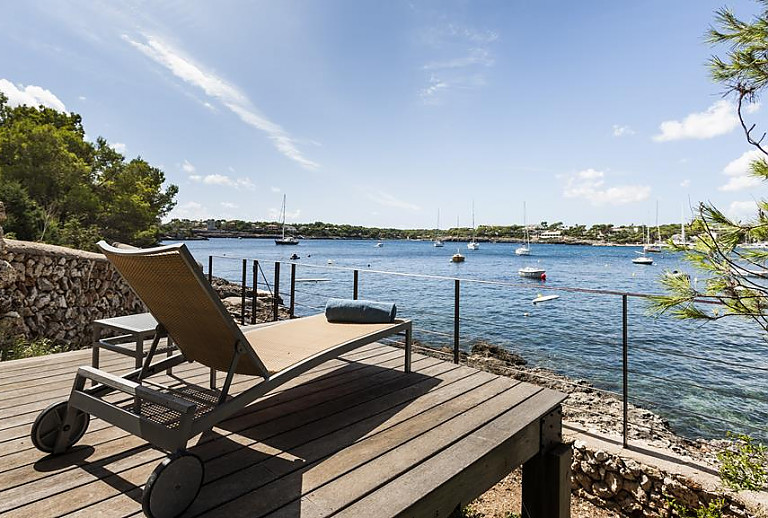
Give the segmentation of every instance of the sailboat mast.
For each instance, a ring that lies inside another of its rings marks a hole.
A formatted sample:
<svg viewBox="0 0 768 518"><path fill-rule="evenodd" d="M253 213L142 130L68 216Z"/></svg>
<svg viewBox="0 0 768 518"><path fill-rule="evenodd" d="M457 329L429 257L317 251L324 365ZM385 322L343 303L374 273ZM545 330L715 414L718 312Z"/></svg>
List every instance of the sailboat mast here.
<svg viewBox="0 0 768 518"><path fill-rule="evenodd" d="M682 242L685 246L686 241L685 228L684 206L681 206L681 234Z"/></svg>
<svg viewBox="0 0 768 518"><path fill-rule="evenodd" d="M524 200L524 231L526 239L526 244L527 248L530 248L530 238L527 226L527 216L526 203Z"/></svg>
<svg viewBox="0 0 768 518"><path fill-rule="evenodd" d="M285 220L286 200L286 195L285 193L283 197L282 212L282 238L284 241L285 237Z"/></svg>

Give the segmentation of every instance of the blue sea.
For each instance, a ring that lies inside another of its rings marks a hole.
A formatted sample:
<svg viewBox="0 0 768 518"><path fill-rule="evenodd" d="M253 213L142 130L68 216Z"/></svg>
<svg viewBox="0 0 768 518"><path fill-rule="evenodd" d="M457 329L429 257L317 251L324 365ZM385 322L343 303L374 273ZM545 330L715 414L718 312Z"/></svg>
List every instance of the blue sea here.
<svg viewBox="0 0 768 518"><path fill-rule="evenodd" d="M208 271L208 256L214 256L213 274L240 283L242 276L242 258L247 259L248 285L252 284L252 259L260 262L259 289L273 284L275 261L281 261L280 292L287 303L291 262L297 263L296 313L302 315L321 311L328 297L353 297L353 269L359 270L359 298L396 302L399 316L414 319L417 340L439 347L453 345L454 279L460 279L460 344L465 351L477 340L486 340L522 355L531 365L545 367L620 394L622 389L622 297L618 294L560 291L553 288L570 288L646 294L662 294L659 278L667 270L687 271L695 283L702 274L691 269L676 252L651 254L655 263L649 267L631 263L640 248L533 244L531 257L514 256L515 244L483 243L478 251L467 250L465 242L436 248L428 241L385 241L380 248L369 240L303 240L299 246L276 246L271 239L214 239L207 241L187 241L187 246ZM768 441L768 344L759 327L739 317L704 323L651 315L645 298L628 297L629 391L630 402L650 409L665 417L676 432L694 438L722 437L726 430L742 432ZM546 269L547 281L520 279L517 270L525 265ZM558 299L535 305L531 302L539 293L559 295ZM449 262L457 247L466 258L464 263ZM290 258L295 252L300 258L292 262Z"/></svg>

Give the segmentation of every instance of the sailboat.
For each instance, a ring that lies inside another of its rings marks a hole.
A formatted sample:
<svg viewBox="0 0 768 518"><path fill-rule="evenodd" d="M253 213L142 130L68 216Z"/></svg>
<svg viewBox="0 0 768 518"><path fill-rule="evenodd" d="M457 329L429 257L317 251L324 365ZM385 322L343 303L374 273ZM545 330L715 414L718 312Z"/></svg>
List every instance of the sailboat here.
<svg viewBox="0 0 768 518"><path fill-rule="evenodd" d="M530 243L529 234L527 226L526 215L526 207L525 202L523 207L524 211L524 231L526 243L515 250L515 254L521 256L526 256L531 255L530 250Z"/></svg>
<svg viewBox="0 0 768 518"><path fill-rule="evenodd" d="M443 247L444 245L443 241L441 240L439 236L440 228L440 211L438 208L437 217L437 221L436 236L434 241L433 244L434 247Z"/></svg>
<svg viewBox="0 0 768 518"><path fill-rule="evenodd" d="M460 262L464 262L466 257L461 254L459 249L457 249L457 251L451 258L451 262L457 263Z"/></svg>
<svg viewBox="0 0 768 518"><path fill-rule="evenodd" d="M642 255L632 259L632 263L643 265L653 265L653 259L647 256L645 246L644 247L642 252L635 252ZM646 233L646 228L644 225L643 230L643 241L647 246Z"/></svg>
<svg viewBox="0 0 768 518"><path fill-rule="evenodd" d="M644 252L657 253L662 253L662 244L660 234L660 229L658 223L658 201L656 207L656 219L657 239L656 243L650 243L650 228L648 234L648 243L645 244L643 248Z"/></svg>
<svg viewBox="0 0 768 518"><path fill-rule="evenodd" d="M293 236L286 237L285 232L285 220L286 200L286 196L284 193L281 212L282 232L282 237L275 239L275 245L297 245L299 242L297 238Z"/></svg>
<svg viewBox="0 0 768 518"><path fill-rule="evenodd" d="M475 231L474 206L474 201L472 204L472 236L471 241L467 245L468 250L477 250L481 247L479 243L475 241Z"/></svg>

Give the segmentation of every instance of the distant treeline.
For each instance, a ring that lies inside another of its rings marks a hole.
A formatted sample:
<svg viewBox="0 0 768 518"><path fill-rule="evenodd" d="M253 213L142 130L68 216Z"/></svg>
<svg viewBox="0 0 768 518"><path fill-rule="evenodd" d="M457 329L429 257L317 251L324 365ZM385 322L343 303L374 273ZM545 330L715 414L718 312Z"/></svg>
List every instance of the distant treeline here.
<svg viewBox="0 0 768 518"><path fill-rule="evenodd" d="M291 224L287 233L306 238L349 239L432 239L439 237L445 239L468 240L473 236L481 240L522 240L525 236L525 228L521 225L481 225L474 230L468 227L450 228L441 230L429 229L403 229L368 227L320 222ZM214 220L209 222L197 220L174 219L162 226L161 230L164 236L179 239L187 239L204 236L213 237L220 235L250 237L269 237L281 233L282 228L279 223L270 221ZM642 242L643 227L634 225L616 226L610 224L565 226L562 222L549 223L542 222L536 225L528 225L531 239L537 240L546 232L545 238L551 241L603 241L617 244ZM663 242L680 233L680 224L659 225L659 233ZM657 241L657 232L655 226L651 231L651 241ZM692 228L687 227L685 232L690 233Z"/></svg>

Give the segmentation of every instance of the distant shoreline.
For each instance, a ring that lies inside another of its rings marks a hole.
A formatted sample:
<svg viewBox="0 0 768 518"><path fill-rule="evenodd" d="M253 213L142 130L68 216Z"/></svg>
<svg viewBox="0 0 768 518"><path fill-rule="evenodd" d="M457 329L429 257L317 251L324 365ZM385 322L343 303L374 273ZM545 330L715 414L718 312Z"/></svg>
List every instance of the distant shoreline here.
<svg viewBox="0 0 768 518"><path fill-rule="evenodd" d="M240 232L223 231L217 232L198 232L193 236L186 237L170 236L162 236L161 241L193 241L215 239L276 239L281 237L280 235L268 234L255 234ZM614 243L597 240L573 239L549 239L545 240L532 240L531 243L540 244L575 245L590 246L621 247L642 247L644 243ZM306 241L319 240L340 240L395 241L419 241L430 242L432 239L390 239L386 240L370 237L310 236L299 238ZM523 244L524 240L511 238L502 238L492 239L475 237L475 240L481 243ZM446 243L468 243L471 238L451 237L445 237L441 240Z"/></svg>

